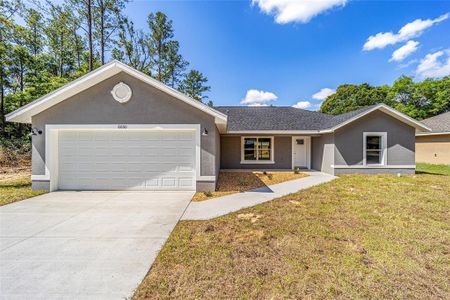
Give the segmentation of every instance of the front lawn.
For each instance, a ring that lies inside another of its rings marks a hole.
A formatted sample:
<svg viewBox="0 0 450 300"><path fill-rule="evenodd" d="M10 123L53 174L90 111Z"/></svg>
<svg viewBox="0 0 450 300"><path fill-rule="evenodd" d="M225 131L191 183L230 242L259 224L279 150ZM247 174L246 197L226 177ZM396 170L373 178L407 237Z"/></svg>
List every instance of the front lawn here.
<svg viewBox="0 0 450 300"><path fill-rule="evenodd" d="M0 206L39 195L46 193L46 191L31 191L31 180L28 176L23 178L16 179L10 180L0 180Z"/></svg>
<svg viewBox="0 0 450 300"><path fill-rule="evenodd" d="M307 174L299 172L289 171L284 172L280 171L252 172L251 171L245 172L240 172L224 171L219 173L218 182L216 191L208 192L197 192L193 197L192 201L201 201L217 197L233 194L280 183L291 180L303 178L308 176Z"/></svg>
<svg viewBox="0 0 450 300"><path fill-rule="evenodd" d="M419 173L435 174L442 175L450 175L450 165L440 165L421 163L416 163L416 172Z"/></svg>
<svg viewBox="0 0 450 300"><path fill-rule="evenodd" d="M209 221L184 221L179 223L161 251L151 270L135 292L134 299L155 298L170 299L174 298L185 299L272 299L375 298L379 299L392 298L413 299L448 298L450 287L450 177L437 175L422 174L397 177L388 175L346 175L332 182L293 194L282 198Z"/></svg>

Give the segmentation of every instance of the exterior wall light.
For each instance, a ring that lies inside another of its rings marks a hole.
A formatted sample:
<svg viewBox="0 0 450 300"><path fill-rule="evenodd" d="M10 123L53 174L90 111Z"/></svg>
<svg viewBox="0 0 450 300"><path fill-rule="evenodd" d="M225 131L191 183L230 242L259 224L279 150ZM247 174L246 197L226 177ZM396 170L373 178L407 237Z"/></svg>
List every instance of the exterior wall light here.
<svg viewBox="0 0 450 300"><path fill-rule="evenodd" d="M43 133L42 130L40 130L35 127L33 128L32 128L29 134L29 136L35 136L39 134L40 135Z"/></svg>

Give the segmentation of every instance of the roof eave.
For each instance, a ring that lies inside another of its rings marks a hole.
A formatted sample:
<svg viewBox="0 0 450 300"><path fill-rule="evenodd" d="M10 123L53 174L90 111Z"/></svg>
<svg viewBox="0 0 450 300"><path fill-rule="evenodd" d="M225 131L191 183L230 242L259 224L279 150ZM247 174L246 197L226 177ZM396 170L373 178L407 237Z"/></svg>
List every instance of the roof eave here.
<svg viewBox="0 0 450 300"><path fill-rule="evenodd" d="M422 132L416 133L416 136L427 136L444 135L450 135L450 131L446 131L442 132Z"/></svg>
<svg viewBox="0 0 450 300"><path fill-rule="evenodd" d="M379 110L415 128L420 131L427 132L433 131L430 128L418 121L392 108L384 104L378 104L378 105L351 118L327 130L330 132L333 132L342 127L359 119L364 116L369 114L374 111Z"/></svg>
<svg viewBox="0 0 450 300"><path fill-rule="evenodd" d="M52 92L6 115L6 121L10 122L27 123L31 123L33 116L45 110L58 103L67 99L76 94L93 86L98 83L123 71L128 74L143 81L160 90L198 109L213 116L218 127L227 122L227 116L224 114L204 104L183 94L176 90L125 64L116 60L114 60L99 68L75 80Z"/></svg>

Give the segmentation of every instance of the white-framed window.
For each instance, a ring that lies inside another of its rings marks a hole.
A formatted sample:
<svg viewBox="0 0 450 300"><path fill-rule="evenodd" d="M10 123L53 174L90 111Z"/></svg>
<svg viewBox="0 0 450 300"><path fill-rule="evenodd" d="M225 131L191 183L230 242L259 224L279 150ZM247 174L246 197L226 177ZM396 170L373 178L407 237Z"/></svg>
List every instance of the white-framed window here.
<svg viewBox="0 0 450 300"><path fill-rule="evenodd" d="M368 166L378 166L387 164L387 132L363 132L363 165Z"/></svg>
<svg viewBox="0 0 450 300"><path fill-rule="evenodd" d="M241 139L241 164L250 164L254 163L265 164L274 164L274 140L273 136L242 136Z"/></svg>

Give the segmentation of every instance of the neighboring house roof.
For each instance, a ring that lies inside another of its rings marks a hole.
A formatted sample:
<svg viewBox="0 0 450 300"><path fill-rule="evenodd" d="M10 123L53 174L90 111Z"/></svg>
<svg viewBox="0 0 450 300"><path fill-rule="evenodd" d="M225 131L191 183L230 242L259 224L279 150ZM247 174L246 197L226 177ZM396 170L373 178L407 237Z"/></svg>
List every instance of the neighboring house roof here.
<svg viewBox="0 0 450 300"><path fill-rule="evenodd" d="M427 133L419 133L416 135L424 135L445 134L450 134L450 110L449 112L443 113L439 115L426 119L422 120L421 122L427 126L431 128L432 131Z"/></svg>
<svg viewBox="0 0 450 300"><path fill-rule="evenodd" d="M296 133L324 133L331 132L372 112L378 110L390 115L397 119L414 127L420 131L429 131L430 128L411 118L383 104L379 104L366 107L336 116L290 107L255 107L233 106L221 106L215 108L228 116L228 120L227 133L256 133L260 132L275 133L285 133L289 132Z"/></svg>
<svg viewBox="0 0 450 300"><path fill-rule="evenodd" d="M172 96L177 99L182 101L204 112L213 116L219 128L225 128L227 120L227 116L220 112L162 83L139 71L127 65L116 60L114 60L48 94L20 108L6 116L6 120L12 122L27 123L31 123L31 117L68 98L101 82L106 79L111 77L121 72L124 72Z"/></svg>

